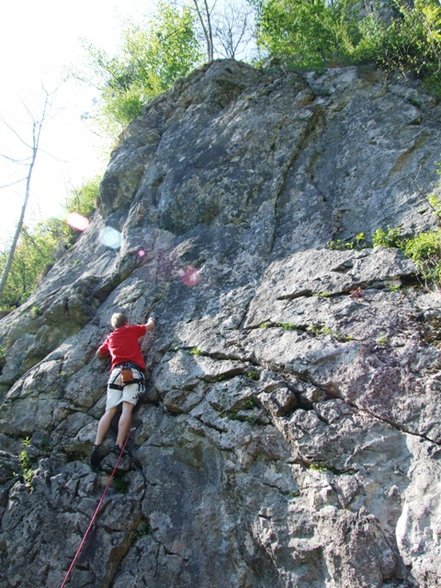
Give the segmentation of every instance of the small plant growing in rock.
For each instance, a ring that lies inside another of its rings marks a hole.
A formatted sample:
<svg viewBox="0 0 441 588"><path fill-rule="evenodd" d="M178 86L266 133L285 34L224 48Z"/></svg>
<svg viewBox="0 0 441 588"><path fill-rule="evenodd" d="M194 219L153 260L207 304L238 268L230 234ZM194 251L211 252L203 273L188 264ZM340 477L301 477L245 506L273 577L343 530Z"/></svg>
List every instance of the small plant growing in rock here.
<svg viewBox="0 0 441 588"><path fill-rule="evenodd" d="M390 283L388 286L388 291L392 292L396 292L400 291L401 287L401 284L397 283Z"/></svg>
<svg viewBox="0 0 441 588"><path fill-rule="evenodd" d="M378 336L376 340L377 344L381 345L383 346L388 344L388 339L387 335L383 333Z"/></svg>
<svg viewBox="0 0 441 588"><path fill-rule="evenodd" d="M325 465L320 463L314 462L315 463L311 463L308 467L309 469L314 471L325 472L330 471L330 468Z"/></svg>
<svg viewBox="0 0 441 588"><path fill-rule="evenodd" d="M253 381L257 381L260 379L260 375L258 371L254 370L250 370L245 373L247 378L253 380Z"/></svg>
<svg viewBox="0 0 441 588"><path fill-rule="evenodd" d="M404 247L404 252L417 266L423 279L427 282L433 282L439 285L441 282L441 230L430 232L423 232L413 238L407 240Z"/></svg>
<svg viewBox="0 0 441 588"><path fill-rule="evenodd" d="M294 324L290 323L277 323L276 326L288 331L297 330L298 328L298 326Z"/></svg>
<svg viewBox="0 0 441 588"><path fill-rule="evenodd" d="M326 248L333 250L347 250L362 249L367 247L368 245L365 234L364 232L360 232L351 240L344 240L340 239L332 240L327 243Z"/></svg>
<svg viewBox="0 0 441 588"><path fill-rule="evenodd" d="M255 397L251 396L245 400L243 407L244 410L251 410L258 406L258 402Z"/></svg>
<svg viewBox="0 0 441 588"><path fill-rule="evenodd" d="M201 349L197 347L195 347L190 350L190 354L194 356L198 357L202 355L203 355L203 353Z"/></svg>
<svg viewBox="0 0 441 588"><path fill-rule="evenodd" d="M366 241L366 236L364 232L359 232L355 237L353 242L356 249L360 249L365 247L368 245Z"/></svg>
<svg viewBox="0 0 441 588"><path fill-rule="evenodd" d="M407 257L413 261L419 270L420 276L426 284L431 283L439 286L441 283L441 229L434 231L423 232L412 237L405 238L401 233L399 228L390 228L384 229L380 228L375 231L373 237L373 247L395 247L401 249ZM436 196L432 195L432 202L436 213L441 215L441 204Z"/></svg>
<svg viewBox="0 0 441 588"><path fill-rule="evenodd" d="M34 305L35 306L32 306L30 313L32 318L37 318L40 314L41 313L39 307Z"/></svg>
<svg viewBox="0 0 441 588"><path fill-rule="evenodd" d="M35 472L32 468L32 462L28 451L31 444L31 440L28 436L22 440L22 449L19 454L18 458L20 469L20 475L22 478L27 489L31 489Z"/></svg>
<svg viewBox="0 0 441 588"><path fill-rule="evenodd" d="M351 242L344 241L340 239L328 241L325 248L332 250L350 250L354 248L353 243Z"/></svg>
<svg viewBox="0 0 441 588"><path fill-rule="evenodd" d="M427 200L429 204L438 218L441 219L441 203L440 199L436 194L432 193L427 198Z"/></svg>
<svg viewBox="0 0 441 588"><path fill-rule="evenodd" d="M312 335L317 336L324 335L324 336L328 335L334 337L337 341L341 342L345 342L352 341L353 337L350 335L346 335L333 329L327 325L319 324L314 324L307 327L307 332L311 333Z"/></svg>
<svg viewBox="0 0 441 588"><path fill-rule="evenodd" d="M379 228L375 231L373 235L372 240L373 247L393 247L398 248L402 246L404 239L399 228L394 228L388 227L385 229Z"/></svg>
<svg viewBox="0 0 441 588"><path fill-rule="evenodd" d="M308 332L316 336L325 335L332 335L332 330L329 326L321 324L312 324L314 325L310 325L307 329Z"/></svg>

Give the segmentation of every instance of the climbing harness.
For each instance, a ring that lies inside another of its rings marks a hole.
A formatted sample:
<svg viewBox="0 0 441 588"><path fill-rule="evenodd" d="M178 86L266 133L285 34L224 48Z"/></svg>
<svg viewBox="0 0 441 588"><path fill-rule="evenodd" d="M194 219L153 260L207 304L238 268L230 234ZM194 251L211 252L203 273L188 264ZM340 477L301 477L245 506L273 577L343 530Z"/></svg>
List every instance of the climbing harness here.
<svg viewBox="0 0 441 588"><path fill-rule="evenodd" d="M69 577L79 557L88 536L97 518L103 502L106 496L111 483L118 469L118 466L124 453L131 431L129 431L124 442L112 471L108 479L104 490L87 528L84 534L81 542L69 567L61 585L60 588L64 588L69 580Z"/></svg>
<svg viewBox="0 0 441 588"><path fill-rule="evenodd" d="M138 366L135 365L128 362L117 364L115 371L116 372L113 378L108 383L108 388L120 390L123 390L125 385L134 384L138 384L138 397L141 398L145 393L146 386L145 383L145 376ZM119 380L122 384L122 385L116 382Z"/></svg>

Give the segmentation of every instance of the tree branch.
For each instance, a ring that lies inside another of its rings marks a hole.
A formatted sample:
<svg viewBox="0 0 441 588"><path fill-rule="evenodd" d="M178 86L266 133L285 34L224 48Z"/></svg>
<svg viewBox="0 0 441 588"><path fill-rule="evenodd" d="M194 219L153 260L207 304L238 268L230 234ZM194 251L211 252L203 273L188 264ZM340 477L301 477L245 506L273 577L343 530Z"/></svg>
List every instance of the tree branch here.
<svg viewBox="0 0 441 588"><path fill-rule="evenodd" d="M31 186L31 182L36 161L39 150L40 143L43 126L47 118L50 106L50 96L43 86L44 99L43 106L39 118L35 119L30 112L32 119L32 145L30 146L31 152L30 161L26 178L25 195L19 219L17 223L16 228L5 266L4 267L0 281L0 298L4 291L12 264L19 239L23 226L27 206L30 196ZM8 127L25 145L26 143L21 138L15 130L6 123Z"/></svg>

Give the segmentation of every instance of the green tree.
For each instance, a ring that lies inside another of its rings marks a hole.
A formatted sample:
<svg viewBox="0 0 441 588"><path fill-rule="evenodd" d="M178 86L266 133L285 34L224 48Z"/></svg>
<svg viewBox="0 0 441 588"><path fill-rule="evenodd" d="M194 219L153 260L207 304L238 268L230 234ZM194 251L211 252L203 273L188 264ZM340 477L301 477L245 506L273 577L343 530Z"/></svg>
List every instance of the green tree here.
<svg viewBox="0 0 441 588"><path fill-rule="evenodd" d="M402 0L390 1L390 8L395 9L386 16L374 7L370 15L362 11L362 3L356 0L250 0L257 10L258 20L258 43L269 56L277 58L284 64L300 68L317 68L338 64L376 63L381 68L418 76L424 79L429 88L441 97L441 7L438 0L416 0L412 3Z"/></svg>
<svg viewBox="0 0 441 588"><path fill-rule="evenodd" d="M33 175L40 146L41 135L51 107L51 96L43 87L43 94L44 98L40 116L37 118L31 115L32 119L32 128L31 141L24 139L12 128L3 121L9 129L30 152L29 157L24 161L27 168L27 173L25 179L24 198L20 214L9 251L4 256L4 261L1 265L0 290L0 300L3 295L7 284L16 253L19 240L23 230L26 211L30 197ZM7 157L10 160L19 163L19 161L13 158Z"/></svg>
<svg viewBox="0 0 441 588"><path fill-rule="evenodd" d="M132 25L124 31L122 48L117 56L110 57L103 51L92 46L88 49L92 59L93 71L101 92L102 103L101 124L113 135L117 133L139 114L146 103L162 92L170 88L175 80L188 74L200 60L201 56L195 32L193 12L187 7L179 9L165 3L161 3L155 16L147 29Z"/></svg>
<svg viewBox="0 0 441 588"><path fill-rule="evenodd" d="M258 11L258 43L268 52L270 56L280 58L283 62L302 68L314 68L323 66L336 61L346 61L353 50L353 45L357 35L357 28L354 16L354 0L343 0L331 2L324 0L267 0L256 3Z"/></svg>
<svg viewBox="0 0 441 588"><path fill-rule="evenodd" d="M56 218L50 218L41 222L31 229L22 224L12 260L8 251L0 251L0 274L4 271L9 262L8 278L0 295L0 312L8 311L25 302L38 286L42 277L48 269L63 252L70 247L78 236L77 232L69 227L64 220ZM73 190L65 205L66 212L75 212L88 218L95 209L99 195L100 177L96 177Z"/></svg>
<svg viewBox="0 0 441 588"><path fill-rule="evenodd" d="M411 6L403 0L397 0L396 5L398 12L398 17L389 22L380 19L375 13L365 18L360 24L360 41L354 51L353 57L355 62L364 61L373 61L385 70L397 70L403 73L421 76L431 88L441 95L441 7L437 0L416 0Z"/></svg>
<svg viewBox="0 0 441 588"><path fill-rule="evenodd" d="M66 202L66 208L67 212L75 212L86 217L88 217L96 209L100 193L100 187L101 177L97 176L86 182L79 187L73 189Z"/></svg>
<svg viewBox="0 0 441 588"><path fill-rule="evenodd" d="M23 225L20 238L17 244L14 257L9 270L9 276L0 298L0 306L2 310L14 308L25 302L36 288L43 274L54 261L57 251L64 246L69 246L73 237L73 233L64 222L58 219L53 218L39 224L31 231ZM8 259L8 252L0 252L0 271L4 268Z"/></svg>

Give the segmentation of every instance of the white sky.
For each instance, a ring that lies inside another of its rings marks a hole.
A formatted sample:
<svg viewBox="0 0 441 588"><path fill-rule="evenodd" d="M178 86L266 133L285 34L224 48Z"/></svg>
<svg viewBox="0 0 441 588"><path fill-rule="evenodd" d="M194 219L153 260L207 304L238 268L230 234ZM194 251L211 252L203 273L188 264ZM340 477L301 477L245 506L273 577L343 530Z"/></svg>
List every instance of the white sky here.
<svg viewBox="0 0 441 588"><path fill-rule="evenodd" d="M36 118L40 115L43 99L42 83L50 93L57 88L52 115L43 128L42 140L31 188L31 196L25 222L29 224L49 217L62 215L62 205L71 190L105 169L105 161L100 161L101 141L81 117L92 105L94 91L74 82L60 84L70 67L86 62L86 54L82 44L84 40L112 53L116 51L124 24L130 17L139 22L150 14L158 2L153 0L14 0L2 6L0 24L0 68L2 84L0 95L0 154L17 159L30 154L2 122L1 118L22 138L30 142L32 129L32 115ZM0 189L0 247L11 237L20 212L24 196L24 183ZM26 175L26 168L9 162L6 158L0 156L0 187Z"/></svg>
<svg viewBox="0 0 441 588"><path fill-rule="evenodd" d="M159 4L158 0L11 0L2 7L0 15L0 76L1 81L0 104L0 250L4 250L11 239L21 210L25 194L25 183L10 185L27 174L27 167L10 162L7 158L22 159L29 157L31 151L23 146L14 133L30 144L32 137L32 117L37 121L41 113L44 97L42 86L50 93L56 90L50 118L45 122L35 168L32 176L31 193L24 222L29 226L53 216L63 217L63 205L72 190L104 171L106 166L105 145L82 116L91 110L97 92L76 81L62 82L68 72L85 64L87 60L86 43L106 50L111 56L117 52L123 29L131 19L138 24L147 23ZM226 0L213 0L211 4L222 11ZM244 0L235 0L229 4L236 9L244 4Z"/></svg>

